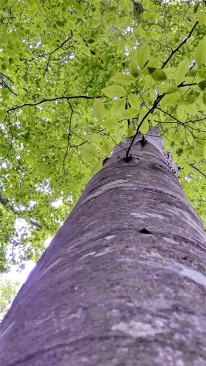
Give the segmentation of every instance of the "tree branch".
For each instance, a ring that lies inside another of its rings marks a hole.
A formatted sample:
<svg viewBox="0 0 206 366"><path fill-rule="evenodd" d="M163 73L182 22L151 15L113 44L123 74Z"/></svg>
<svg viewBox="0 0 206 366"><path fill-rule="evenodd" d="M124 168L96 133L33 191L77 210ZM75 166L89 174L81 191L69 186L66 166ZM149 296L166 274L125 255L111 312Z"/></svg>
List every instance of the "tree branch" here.
<svg viewBox="0 0 206 366"><path fill-rule="evenodd" d="M49 64L52 54L53 54L61 48L63 48L64 44L65 44L72 39L72 33L71 31L71 36L67 38L64 42L55 49L49 53L46 54L49 55L46 63L46 67L43 75L44 77L45 75L48 70Z"/></svg>
<svg viewBox="0 0 206 366"><path fill-rule="evenodd" d="M63 47L66 43L72 39L72 33L71 36L70 36L64 41L56 48L53 51L44 53L45 54L40 54L35 57L34 57L30 59L24 58L20 58L20 62L21 61L31 62L37 60L39 58L45 58L47 56L51 57L51 55L61 48L63 48ZM47 63L47 68L48 66L48 61Z"/></svg>
<svg viewBox="0 0 206 366"><path fill-rule="evenodd" d="M6 113L9 113L15 110L23 108L27 106L37 106L43 103L48 102L60 100L65 100L69 101L71 99L88 99L88 100L97 98L101 98L103 96L96 96L92 97L88 96L80 95L78 96L63 96L51 98L46 98L38 102L34 103L27 103L17 106L19 105L16 105L11 108L7 110L6 109Z"/></svg>
<svg viewBox="0 0 206 366"><path fill-rule="evenodd" d="M9 80L13 85L14 83L14 81L9 77L5 74L1 72L0 71L0 76L3 78L1 79L5 78Z"/></svg>
<svg viewBox="0 0 206 366"><path fill-rule="evenodd" d="M199 170L196 166L193 165L195 164L189 164L192 168L196 170L202 175L206 178L206 174L205 174Z"/></svg>
<svg viewBox="0 0 206 366"><path fill-rule="evenodd" d="M199 23L197 20L196 22L189 33L187 37L180 43L178 47L175 48L177 49L174 49L166 60L167 61L163 62L161 69L163 69L173 56L182 46L182 45L186 43L187 41L191 36L194 30L198 24Z"/></svg>
<svg viewBox="0 0 206 366"><path fill-rule="evenodd" d="M2 87L3 89L3 87L7 89L15 96L17 96L17 95L8 85L7 83L6 85L6 83L3 79L0 83L0 84Z"/></svg>
<svg viewBox="0 0 206 366"><path fill-rule="evenodd" d="M155 110L157 106L160 102L164 96L166 94L160 94L162 95L157 95L157 96L153 104L153 105L148 111L145 115L140 122L138 126L135 134L132 139L128 149L127 148L126 156L126 160L128 159L130 151L134 142L134 141L138 134L141 126L146 118L151 114L152 114L154 110Z"/></svg>
<svg viewBox="0 0 206 366"><path fill-rule="evenodd" d="M157 96L152 106L145 115L140 122L138 126L135 134L132 139L128 149L127 148L126 156L126 160L128 159L129 155L131 149L133 144L136 137L139 132L141 126L146 118L151 114L152 114L157 107L160 102L165 95L166 94L157 95ZM191 36L194 30L198 24L199 23L197 20L196 22L192 28L188 35L179 45L176 49L172 51L168 58L166 60L162 65L161 69L163 69L170 60L175 53L182 47L182 45L186 43L187 41ZM196 85L197 84L193 84L188 85L183 83L185 82L182 82L178 87L188 86L192 85Z"/></svg>
<svg viewBox="0 0 206 366"><path fill-rule="evenodd" d="M177 86L178 88L190 86L194 86L198 84L196 83L192 83L184 84L184 81L182 82L178 85Z"/></svg>
<svg viewBox="0 0 206 366"><path fill-rule="evenodd" d="M9 77L3 73L1 71L0 73L0 77L2 80L0 83L1 86L6 88L14 95L17 96L17 94L13 91L9 85L8 86L8 81L11 83L14 84L13 80ZM9 80L7 81L6 83L5 79Z"/></svg>

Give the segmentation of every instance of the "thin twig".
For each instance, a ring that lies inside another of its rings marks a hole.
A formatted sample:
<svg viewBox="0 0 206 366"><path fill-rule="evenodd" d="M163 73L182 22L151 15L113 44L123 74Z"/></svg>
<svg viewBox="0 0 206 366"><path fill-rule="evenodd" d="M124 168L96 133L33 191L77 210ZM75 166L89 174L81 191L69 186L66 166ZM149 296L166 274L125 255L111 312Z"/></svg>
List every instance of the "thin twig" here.
<svg viewBox="0 0 206 366"><path fill-rule="evenodd" d="M184 84L184 81L182 82L178 85L177 86L178 88L190 86L195 86L198 84L196 83L192 83Z"/></svg>
<svg viewBox="0 0 206 366"><path fill-rule="evenodd" d="M14 81L9 77L5 74L1 72L0 71L0 76L3 78L5 78L9 80L13 85L14 83Z"/></svg>
<svg viewBox="0 0 206 366"><path fill-rule="evenodd" d="M48 57L50 58L52 54L59 50L60 48L64 48L63 47L66 43L72 39L72 35L70 36L58 46L52 51L51 52L47 52L43 54L40 54L35 57L29 59L27 58L20 58L20 62L21 61L31 62L37 60L39 58L46 58L46 56L50 56ZM48 67L48 63L47 61L47 66L45 67Z"/></svg>
<svg viewBox="0 0 206 366"><path fill-rule="evenodd" d="M182 46L182 45L186 43L187 41L191 36L194 30L198 24L199 23L197 20L196 22L192 28L188 35L179 45L176 49L174 49L166 60L165 63L164 61L161 68L163 69L173 56Z"/></svg>
<svg viewBox="0 0 206 366"><path fill-rule="evenodd" d="M48 70L49 64L52 54L53 54L61 48L63 48L64 44L71 40L72 38L72 34L71 32L71 36L66 39L66 40L62 42L62 44L57 47L57 48L50 52L48 57L45 70L43 76L45 76L45 75Z"/></svg>
<svg viewBox="0 0 206 366"><path fill-rule="evenodd" d="M15 96L17 96L17 95L8 85L3 79L0 83L1 86L7 89Z"/></svg>
<svg viewBox="0 0 206 366"><path fill-rule="evenodd" d="M189 164L192 168L196 170L202 175L206 178L206 174L205 174L198 169L197 167L192 164Z"/></svg>
<svg viewBox="0 0 206 366"><path fill-rule="evenodd" d="M43 103L48 102L59 100L67 100L67 101L71 99L88 99L88 100L97 98L101 98L101 96L96 96L92 97L90 96L81 95L77 96L63 96L51 98L46 98L38 102L34 103L26 103L18 106L18 105L15 106L7 110L6 109L6 113L9 113L15 110L23 108L27 106L37 106Z"/></svg>

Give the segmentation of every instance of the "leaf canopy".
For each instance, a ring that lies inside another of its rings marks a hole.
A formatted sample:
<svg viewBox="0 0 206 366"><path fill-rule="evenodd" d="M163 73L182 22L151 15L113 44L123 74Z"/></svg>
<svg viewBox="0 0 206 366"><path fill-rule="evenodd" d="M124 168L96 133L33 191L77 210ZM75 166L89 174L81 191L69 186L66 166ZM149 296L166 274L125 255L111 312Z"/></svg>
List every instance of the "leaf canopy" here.
<svg viewBox="0 0 206 366"><path fill-rule="evenodd" d="M206 117L205 113L206 97L206 44L205 29L206 9L202 1L194 8L193 2L144 0L137 7L131 0L60 0L58 2L47 0L13 2L8 0L2 3L0 11L1 20L0 27L1 40L0 53L0 158L0 197L1 201L0 262L1 270L5 270L13 262L21 263L28 259L38 259L44 248L44 238L53 236L70 211L92 174L100 169L102 161L114 145L131 135L131 122L142 126L142 132L146 133L149 127L161 124L167 151L171 151L176 162L181 168L181 182L190 200L206 225L206 217L204 209L206 194L205 184L206 166L205 146L206 140Z"/></svg>

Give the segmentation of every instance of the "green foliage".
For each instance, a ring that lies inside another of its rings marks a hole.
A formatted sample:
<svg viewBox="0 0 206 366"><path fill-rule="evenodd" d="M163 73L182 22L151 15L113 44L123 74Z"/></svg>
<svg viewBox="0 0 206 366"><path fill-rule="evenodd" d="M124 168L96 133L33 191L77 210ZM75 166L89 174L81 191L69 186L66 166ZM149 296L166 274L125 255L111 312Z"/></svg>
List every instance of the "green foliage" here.
<svg viewBox="0 0 206 366"><path fill-rule="evenodd" d="M0 279L0 321L2 320L4 316L7 312L10 306L13 299L20 287L20 283L16 281L14 281L7 279Z"/></svg>
<svg viewBox="0 0 206 366"><path fill-rule="evenodd" d="M204 221L205 215L202 200L205 176L206 100L206 41L205 32L206 10L203 2L185 2L173 1L165 2L144 0L140 3L127 0L61 0L57 2L48 0L14 2L7 0L2 5L0 11L1 22L0 27L1 40L0 55L0 163L1 169L0 182L1 212L1 234L0 265L3 270L12 262L21 262L29 258L38 258L44 248L43 244L45 237L53 236L70 211L91 176L101 167L102 161L116 143L132 135L133 121L145 134L150 126L161 124L167 150L171 151L181 168L181 179L190 199ZM28 228L21 233L16 226L17 219L24 219ZM199 182L198 195L194 193L194 186ZM194 176L191 181L185 180L185 176Z"/></svg>

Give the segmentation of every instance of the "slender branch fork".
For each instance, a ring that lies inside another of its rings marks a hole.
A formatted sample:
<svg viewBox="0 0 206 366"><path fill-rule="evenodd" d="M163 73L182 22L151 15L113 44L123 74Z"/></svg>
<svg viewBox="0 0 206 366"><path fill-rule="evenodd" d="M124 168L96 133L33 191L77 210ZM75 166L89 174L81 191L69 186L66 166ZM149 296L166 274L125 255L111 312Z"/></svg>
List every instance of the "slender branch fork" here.
<svg viewBox="0 0 206 366"><path fill-rule="evenodd" d="M103 96L91 96L80 95L76 96L63 96L51 98L46 98L34 103L25 103L21 105L16 105L11 108L5 111L8 113L9 113L18 109L25 108L23 107L30 106L37 106L46 102L50 102L60 100L66 100L68 101L72 99L88 99L88 100L97 98L101 98Z"/></svg>
<svg viewBox="0 0 206 366"><path fill-rule="evenodd" d="M39 58L46 58L44 57L49 56L50 59L52 55L53 54L61 48L63 49L63 46L72 39L73 34L71 32L71 35L52 51L50 52L45 52L47 53L37 55L37 56L30 59L22 58L20 58L20 61L24 61L31 62ZM47 66L48 68L48 65Z"/></svg>
<svg viewBox="0 0 206 366"><path fill-rule="evenodd" d="M157 95L157 97L154 102L153 105L148 111L142 119L138 126L135 134L132 139L128 149L127 148L126 156L126 160L128 159L129 155L130 152L133 144L136 137L139 132L141 126L145 120L148 116L149 115L154 111L164 96L166 94L161 94L163 95Z"/></svg>
<svg viewBox="0 0 206 366"><path fill-rule="evenodd" d="M165 94L158 95L160 94L158 94L152 106L145 115L140 122L128 148L126 154L126 161L129 157L129 154L131 150L133 144L139 132L141 126L147 117L154 112L160 102L165 95ZM197 20L196 22L187 36L171 53L164 63L163 61L163 63L161 68L162 70L171 59L176 52L182 47L182 45L186 43L191 36L193 32L197 26L199 22ZM195 85L197 84L193 83L189 85L183 82L177 86L180 88L181 87Z"/></svg>
<svg viewBox="0 0 206 366"><path fill-rule="evenodd" d="M32 107L37 106L46 102L53 102L59 100L66 100L69 104L71 110L70 123L71 125L71 120L73 112L74 112L70 103L70 100L75 99L85 99L90 100L98 98L100 98L103 96L98 96L92 97L94 96L76 95L78 96L63 96L51 98L45 98L35 103L25 103L21 105L17 105L7 110L6 111L7 114L14 111L25 107L30 106ZM63 163L63 168L65 172L65 170L64 166L66 157L67 157L69 144L70 133L68 133L68 142L66 151L64 156ZM39 228L40 229L42 228L40 224L33 219L30 219L30 224ZM0 196L0 203L5 206L9 203ZM10 205L11 210L15 213L15 209Z"/></svg>
<svg viewBox="0 0 206 366"><path fill-rule="evenodd" d="M72 39L72 34L71 32L71 36L67 38L63 43L62 41L62 44L57 47L57 48L50 52L46 63L46 67L43 75L44 77L47 71L48 71L49 65L50 60L52 55L57 51L62 48L63 50L63 47L66 43Z"/></svg>
<svg viewBox="0 0 206 366"><path fill-rule="evenodd" d="M198 24L199 23L197 20L196 22L192 28L188 35L180 44L177 48L173 50L165 62L163 63L161 68L163 69L173 56L187 41L191 36L194 30Z"/></svg>

